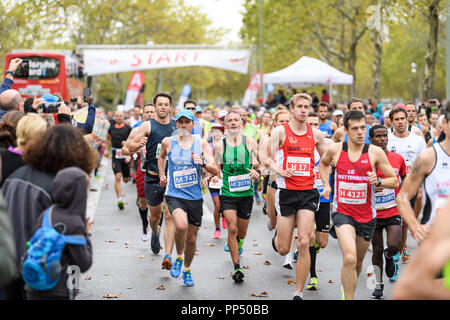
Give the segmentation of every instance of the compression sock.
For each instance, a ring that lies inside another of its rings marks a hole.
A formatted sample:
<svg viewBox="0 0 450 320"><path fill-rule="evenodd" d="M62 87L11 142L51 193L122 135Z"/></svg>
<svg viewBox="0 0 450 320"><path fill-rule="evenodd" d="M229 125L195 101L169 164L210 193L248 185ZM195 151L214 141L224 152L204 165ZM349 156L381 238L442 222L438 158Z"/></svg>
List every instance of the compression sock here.
<svg viewBox="0 0 450 320"><path fill-rule="evenodd" d="M310 276L313 277L317 277L316 272L316 250L315 246L311 246L310 248L309 246L310 260Z"/></svg>
<svg viewBox="0 0 450 320"><path fill-rule="evenodd" d="M140 215L144 228L147 228L149 224L148 217L147 218L148 214L148 209L143 210L139 208L139 211Z"/></svg>

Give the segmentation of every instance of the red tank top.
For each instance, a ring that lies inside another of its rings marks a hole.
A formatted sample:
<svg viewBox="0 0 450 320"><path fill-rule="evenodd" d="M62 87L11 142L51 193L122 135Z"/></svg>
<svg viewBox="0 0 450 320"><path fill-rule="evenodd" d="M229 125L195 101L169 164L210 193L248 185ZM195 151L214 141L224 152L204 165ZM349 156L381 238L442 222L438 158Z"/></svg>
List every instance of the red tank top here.
<svg viewBox="0 0 450 320"><path fill-rule="evenodd" d="M314 168L315 160L314 156L315 142L313 131L311 126L307 123L307 132L302 135L298 135L293 132L288 123L282 123L285 129L286 135L285 141L283 145L278 151L282 151L282 157L280 156L278 160L280 160L279 165L284 170L288 169L294 172L293 176L289 178L283 178L277 174L277 184L279 188L294 190L310 190L314 188L315 178Z"/></svg>
<svg viewBox="0 0 450 320"><path fill-rule="evenodd" d="M340 156L336 164L335 184L336 196L335 211L349 216L358 222L362 223L366 223L376 218L374 191L375 187L370 184L368 177L367 172L372 171L368 152L369 148L369 144L365 144L360 158L355 162L351 162L348 156L348 143L344 142Z"/></svg>
<svg viewBox="0 0 450 320"><path fill-rule="evenodd" d="M399 182L399 187L396 189L388 189L384 188L382 192L375 193L375 207L377 211L377 218L389 218L396 215L400 215L400 214L397 208L395 199L400 190L400 177L406 175L406 166L404 158L399 154L388 151L387 156L388 160L394 170ZM377 171L377 176L384 179L384 176L379 168Z"/></svg>

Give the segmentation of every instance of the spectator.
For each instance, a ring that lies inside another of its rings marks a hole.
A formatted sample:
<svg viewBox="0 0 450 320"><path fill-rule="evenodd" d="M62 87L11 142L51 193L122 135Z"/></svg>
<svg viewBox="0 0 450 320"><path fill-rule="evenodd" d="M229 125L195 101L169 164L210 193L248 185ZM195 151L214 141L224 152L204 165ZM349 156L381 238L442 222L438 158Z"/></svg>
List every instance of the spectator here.
<svg viewBox="0 0 450 320"><path fill-rule="evenodd" d="M280 89L279 91L278 89L278 96L279 98L277 102L279 103L277 104L284 104L282 105L286 104L287 100L286 95L285 97L284 91Z"/></svg>
<svg viewBox="0 0 450 320"><path fill-rule="evenodd" d="M52 188L52 197L55 203L50 207L51 213L51 224L60 232L62 231L55 225L63 225L65 230L64 235L77 235L86 238L88 244L84 245L75 245L67 244L63 252L61 259L61 278L53 289L42 291L37 291L25 286L28 298L32 300L57 299L69 299L71 294L67 285L68 276L67 267L71 265L75 265L79 267L81 272L86 272L92 264L92 246L88 237L88 233L90 226L86 219L87 197L87 189L88 183L86 173L76 167L71 167L60 170L57 174L54 180ZM33 233L42 226L44 211L39 217L35 225ZM77 295L77 288L74 289L73 296Z"/></svg>
<svg viewBox="0 0 450 320"><path fill-rule="evenodd" d="M16 274L16 259L14 243L13 239L12 228L10 218L3 198L0 194L0 287L4 286L12 280Z"/></svg>
<svg viewBox="0 0 450 320"><path fill-rule="evenodd" d="M2 192L10 212L15 212L11 216L16 252L16 268L20 268L20 260L26 251L26 244L33 234L33 228L36 222L36 218L47 208L51 206L53 202L51 195L53 182L57 173L64 168L75 166L81 169L88 175L95 168L98 156L86 141L80 131L69 125L63 124L50 127L44 134L33 138L23 155L26 165L18 169L7 178L3 186ZM5 299L26 299L23 280L19 274L16 279L3 289Z"/></svg>
<svg viewBox="0 0 450 320"><path fill-rule="evenodd" d="M21 112L17 111L10 111L5 115L0 123L0 148L6 149L10 147L17 147L16 140L16 128L18 121L25 115Z"/></svg>
<svg viewBox="0 0 450 320"><path fill-rule="evenodd" d="M21 155L26 151L29 142L32 138L43 135L47 128L47 124L44 119L36 114L28 114L20 119L15 130L15 134L18 138L14 143L15 147L11 146L7 149L0 149L1 164L1 175L0 188L2 187L5 180L17 169L25 165Z"/></svg>
<svg viewBox="0 0 450 320"><path fill-rule="evenodd" d="M325 103L330 104L330 97L326 89L323 89L322 93L321 102L327 102Z"/></svg>
<svg viewBox="0 0 450 320"><path fill-rule="evenodd" d="M11 60L8 69L5 73L5 78L3 82L0 86L0 94L7 90L11 89L12 88L13 80L13 76L15 72L20 65L22 61L21 59L17 58Z"/></svg>
<svg viewBox="0 0 450 320"><path fill-rule="evenodd" d="M3 91L0 95L0 122L7 112L17 110L23 110L23 100L20 94L17 90L10 89Z"/></svg>

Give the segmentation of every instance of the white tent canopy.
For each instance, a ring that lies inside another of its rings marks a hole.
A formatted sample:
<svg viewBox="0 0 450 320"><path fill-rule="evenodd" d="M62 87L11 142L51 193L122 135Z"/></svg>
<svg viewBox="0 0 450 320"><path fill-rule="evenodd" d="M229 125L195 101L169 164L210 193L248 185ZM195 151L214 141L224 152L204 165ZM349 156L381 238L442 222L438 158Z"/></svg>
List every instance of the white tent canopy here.
<svg viewBox="0 0 450 320"><path fill-rule="evenodd" d="M353 82L353 76L342 72L320 60L310 57L304 56L293 64L281 70L272 73L264 74L263 80L265 84L270 83L289 88L297 88L321 85L328 85L330 88L330 99L331 97L331 86L339 84L351 85Z"/></svg>

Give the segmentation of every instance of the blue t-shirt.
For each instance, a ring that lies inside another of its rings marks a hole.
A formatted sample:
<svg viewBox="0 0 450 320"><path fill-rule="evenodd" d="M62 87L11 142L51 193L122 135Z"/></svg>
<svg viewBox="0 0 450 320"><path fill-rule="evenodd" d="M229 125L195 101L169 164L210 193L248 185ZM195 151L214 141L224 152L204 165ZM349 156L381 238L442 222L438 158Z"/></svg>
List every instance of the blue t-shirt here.
<svg viewBox="0 0 450 320"><path fill-rule="evenodd" d="M369 139L369 133L371 126L368 124L366 124L366 132L365 143L370 144L371 144L370 140ZM348 137L346 133L345 136L344 142L347 142L348 141Z"/></svg>

